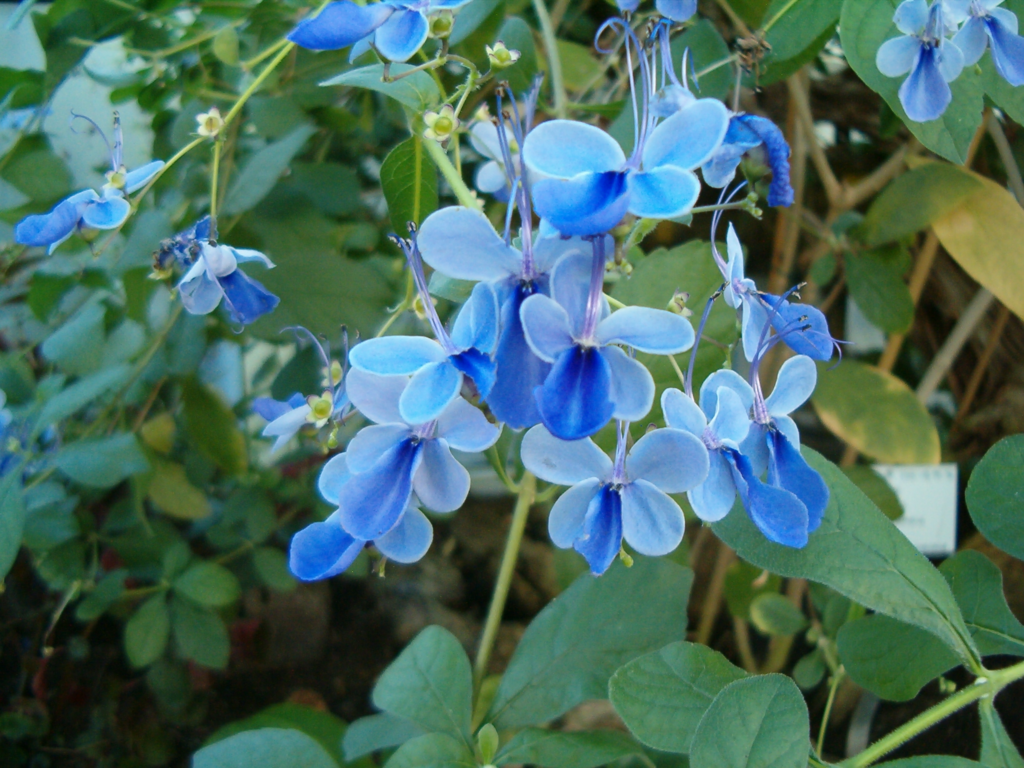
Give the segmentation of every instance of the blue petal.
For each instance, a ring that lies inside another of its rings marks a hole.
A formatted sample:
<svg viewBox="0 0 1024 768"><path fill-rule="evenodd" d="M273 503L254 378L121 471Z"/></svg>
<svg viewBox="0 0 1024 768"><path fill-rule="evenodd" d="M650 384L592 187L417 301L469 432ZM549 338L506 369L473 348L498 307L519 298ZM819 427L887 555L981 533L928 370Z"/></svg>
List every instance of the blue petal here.
<svg viewBox="0 0 1024 768"><path fill-rule="evenodd" d="M791 206L794 199L794 192L790 183L790 148L781 130L770 120L754 115L741 115L736 118L760 138L766 152L769 166L772 172L772 178L767 197L768 204L772 206Z"/></svg>
<svg viewBox="0 0 1024 768"><path fill-rule="evenodd" d="M971 16L951 40L960 50L963 55L965 66L970 66L978 62L988 46L988 37L984 18ZM902 71L909 71L909 66ZM882 74L890 74L884 70ZM916 54L916 47L913 52Z"/></svg>
<svg viewBox="0 0 1024 768"><path fill-rule="evenodd" d="M727 247L728 282L733 283L738 282L742 284L745 280L744 251L731 221L728 227L726 239ZM731 303L730 306L736 307L736 304Z"/></svg>
<svg viewBox="0 0 1024 768"><path fill-rule="evenodd" d="M723 188L732 182L735 177L736 171L746 149L733 144L722 144L709 160L701 166L701 171L705 184L715 188Z"/></svg>
<svg viewBox="0 0 1024 768"><path fill-rule="evenodd" d="M688 350L693 346L695 334L690 322L680 315L667 311L646 307L634 306L620 309L601 321L596 330L596 340L602 344L623 344L631 346L639 351L654 354L676 354Z"/></svg>
<svg viewBox="0 0 1024 768"><path fill-rule="evenodd" d="M496 161L492 160L481 164L477 167L474 177L474 185L479 192L494 195L499 202L507 202L511 195L507 174L501 164Z"/></svg>
<svg viewBox="0 0 1024 768"><path fill-rule="evenodd" d="M384 454L372 468L362 473L352 475L348 482L341 487L338 499L342 525L347 532L356 538L371 541L381 537L396 525L408 505L412 492L413 477L421 463L424 443L409 439L402 442Z"/></svg>
<svg viewBox="0 0 1024 768"><path fill-rule="evenodd" d="M791 303L769 294L764 294L765 300L772 306L778 308L771 318L772 326L781 333L784 329L804 326L801 331L787 335L784 343L798 354L806 355L816 360L827 361L831 358L836 344L829 331L827 319L820 310L807 304Z"/></svg>
<svg viewBox="0 0 1024 768"><path fill-rule="evenodd" d="M999 74L1013 86L1024 85L1024 38L1016 34L997 20L993 10L993 18L988 21L986 26L990 37L990 44L993 63Z"/></svg>
<svg viewBox="0 0 1024 768"><path fill-rule="evenodd" d="M131 171L126 174L125 179L125 189L126 193L131 194L146 185L165 165L163 161L152 161L152 162Z"/></svg>
<svg viewBox="0 0 1024 768"><path fill-rule="evenodd" d="M627 455L625 462L627 477L633 481L646 481L666 493L682 493L695 487L705 480L708 470L708 452L700 438L679 429L663 428L649 432L639 439ZM633 543L627 534L627 540Z"/></svg>
<svg viewBox="0 0 1024 768"><path fill-rule="evenodd" d="M445 361L447 356L438 342L424 336L387 336L367 340L355 345L349 353L349 363L355 369L378 375L412 375L426 365Z"/></svg>
<svg viewBox="0 0 1024 768"><path fill-rule="evenodd" d="M584 236L608 232L618 224L627 212L629 203L628 174L615 171L598 173L583 173L569 179L553 178L540 180L531 188L536 213L548 220L563 234Z"/></svg>
<svg viewBox="0 0 1024 768"><path fill-rule="evenodd" d="M928 20L929 8L927 0L904 0L897 8L892 19L899 30L907 35L913 35L919 33L924 27Z"/></svg>
<svg viewBox="0 0 1024 768"><path fill-rule="evenodd" d="M553 268L550 280L551 296L568 314L571 335L575 338L581 338L585 322L590 293L590 284L594 258L591 252L572 252L562 257ZM602 294L599 299L601 303L599 319L607 317L610 311L607 300Z"/></svg>
<svg viewBox="0 0 1024 768"><path fill-rule="evenodd" d="M910 119L919 122L927 122L936 119L942 115L952 98L951 90L939 71L936 59L936 48L921 47L915 65L908 77L899 88L899 96L901 103Z"/></svg>
<svg viewBox="0 0 1024 768"><path fill-rule="evenodd" d="M951 82L957 78L962 71L964 66L962 53L956 46L948 40L943 40L937 49L936 59L939 69L940 74L947 83Z"/></svg>
<svg viewBox="0 0 1024 768"><path fill-rule="evenodd" d="M779 371L773 391L765 401L769 412L772 416L786 415L800 407L812 394L816 385L817 369L813 361L806 356L798 355L785 361Z"/></svg>
<svg viewBox="0 0 1024 768"><path fill-rule="evenodd" d="M534 389L542 384L550 370L550 365L535 355L527 342L520 317L520 306L535 290L533 284L519 283L513 288L501 309L501 333L495 355L496 369L496 379L487 400L488 406L497 419L516 429L533 426L541 420L533 394Z"/></svg>
<svg viewBox="0 0 1024 768"><path fill-rule="evenodd" d="M623 486L621 493L621 515L623 536L628 543L641 554L652 556L661 556L673 551L681 543L685 527L685 520L679 505L655 485L644 480L638 480Z"/></svg>
<svg viewBox="0 0 1024 768"><path fill-rule="evenodd" d="M287 36L288 40L310 50L336 50L350 46L373 32L393 14L395 8L382 3L376 3L365 6L360 6L348 0L328 4L316 17L303 20Z"/></svg>
<svg viewBox="0 0 1024 768"><path fill-rule="evenodd" d="M611 387L609 396L614 407L612 418L628 421L638 421L648 414L653 404L655 392L655 384L652 376L643 364L628 355L621 348L608 346L597 350L609 367L611 379Z"/></svg>
<svg viewBox="0 0 1024 768"><path fill-rule="evenodd" d="M757 422L752 422L750 426L746 437L739 446L740 453L747 457L755 474L759 476L763 474L768 465L770 456L767 444L767 426ZM784 419L789 417L780 417Z"/></svg>
<svg viewBox="0 0 1024 768"><path fill-rule="evenodd" d="M306 418L310 411L309 406L304 403L300 407L288 410L267 424L261 434L265 437L277 437L271 450L272 454L278 452L291 438L295 436L302 427L309 423Z"/></svg>
<svg viewBox="0 0 1024 768"><path fill-rule="evenodd" d="M370 420L379 424L404 423L399 410L399 401L408 383L407 376L380 376L364 372L351 367L346 375L345 384L346 392L354 407Z"/></svg>
<svg viewBox="0 0 1024 768"><path fill-rule="evenodd" d="M548 519L549 534L554 544L563 549L570 548L581 535L588 507L603 483L596 479L589 479L571 487L558 498L551 509Z"/></svg>
<svg viewBox="0 0 1024 768"><path fill-rule="evenodd" d="M475 385L481 401L487 401L496 379L496 363L487 355L476 349L468 349L451 357L450 362L457 370L470 377Z"/></svg>
<svg viewBox="0 0 1024 768"><path fill-rule="evenodd" d="M196 264L196 269L191 270L177 285L179 296L186 311L195 315L203 315L212 312L219 304L224 294L219 282L211 277L201 262Z"/></svg>
<svg viewBox="0 0 1024 768"><path fill-rule="evenodd" d="M351 473L348 468L346 455L341 453L328 460L322 469L318 478L318 490L322 498L330 504L337 506L341 488L346 484L351 477Z"/></svg>
<svg viewBox="0 0 1024 768"><path fill-rule="evenodd" d="M732 390L737 396L745 412L749 412L753 405L754 399L754 394L753 390L746 380L735 371L723 369L715 372L708 376L701 385L699 397L701 408L709 421L714 418L718 410L718 398L720 389L725 388Z"/></svg>
<svg viewBox="0 0 1024 768"><path fill-rule="evenodd" d="M727 449L726 454L730 461L735 484L748 514L754 523L769 540L789 547L800 548L806 546L808 535L808 514L806 506L798 498L788 491L764 484L754 473L746 456Z"/></svg>
<svg viewBox="0 0 1024 768"><path fill-rule="evenodd" d="M127 200L117 194L94 201L85 206L82 211L82 224L93 229L107 230L119 227L126 221L131 212L131 207Z"/></svg>
<svg viewBox="0 0 1024 768"><path fill-rule="evenodd" d="M1008 32L1015 35L1018 34L1018 27L1019 23L1016 15L1011 11L1005 8L996 7L1004 0L982 0L980 5L988 11L991 23L999 24Z"/></svg>
<svg viewBox="0 0 1024 768"><path fill-rule="evenodd" d="M764 328L768 321L768 312L757 295L742 294L742 341L745 358L749 361L753 361L760 343Z"/></svg>
<svg viewBox="0 0 1024 768"><path fill-rule="evenodd" d="M649 135L642 152L643 168L649 171L659 166L670 165L689 170L696 168L708 160L723 141L729 126L729 111L720 101L713 99L699 99L658 125Z"/></svg>
<svg viewBox="0 0 1024 768"><path fill-rule="evenodd" d="M748 409L743 404L739 397L733 390L726 388L721 388L718 393L718 406L716 414L709 426L711 430L718 440L737 446L744 440L749 432L751 422Z"/></svg>
<svg viewBox="0 0 1024 768"><path fill-rule="evenodd" d="M273 421L289 411L293 410L293 406L289 402L279 401L269 397L258 397L253 400L252 404L252 408L255 413L265 420L269 422Z"/></svg>
<svg viewBox="0 0 1024 768"><path fill-rule="evenodd" d="M569 254L583 254L589 257L592 253L592 244L577 237L567 239L562 237L557 232L552 236L536 236L533 247L534 264L537 274L544 274L550 272L561 258ZM605 254L614 253L614 240L608 236L606 240Z"/></svg>
<svg viewBox="0 0 1024 768"><path fill-rule="evenodd" d="M430 26L422 12L413 10L398 10L377 29L374 36L374 43L383 57L395 62L405 62L420 49L427 38Z"/></svg>
<svg viewBox="0 0 1024 768"><path fill-rule="evenodd" d="M490 423L481 411L460 397L453 401L441 415L437 422L437 437L445 440L452 449L467 452L479 452L491 447L500 436L501 427Z"/></svg>
<svg viewBox="0 0 1024 768"><path fill-rule="evenodd" d="M799 448L800 442L799 428L791 417L784 415L772 417L772 423L777 430L787 437L787 438L794 447ZM767 440L766 442L766 450L767 448Z"/></svg>
<svg viewBox="0 0 1024 768"><path fill-rule="evenodd" d="M18 244L33 246L48 246L63 241L72 234L82 215L82 211L92 202L100 198L94 190L89 189L75 194L58 204L48 214L31 215L21 220L15 228L15 240Z"/></svg>
<svg viewBox="0 0 1024 768"><path fill-rule="evenodd" d="M574 543L574 548L587 560L593 574L600 575L604 573L615 559L621 547L622 535L622 499L619 493L605 484L591 500L584 521L580 535Z"/></svg>
<svg viewBox="0 0 1024 768"><path fill-rule="evenodd" d="M807 510L808 520L808 531L812 532L819 527L829 500L829 490L819 473L808 464L799 451L780 431L770 430L768 443L773 459L769 465L769 482L790 492L803 502Z"/></svg>
<svg viewBox="0 0 1024 768"><path fill-rule="evenodd" d="M720 450L709 451L709 469L707 477L703 483L687 493L688 500L697 516L705 522L715 522L725 517L733 506L736 495L736 488L729 463Z"/></svg>
<svg viewBox="0 0 1024 768"><path fill-rule="evenodd" d="M360 430L349 442L345 454L348 471L352 473L360 473L371 469L382 456L401 442L410 437L410 429L404 425L396 424L366 426Z"/></svg>
<svg viewBox="0 0 1024 768"><path fill-rule="evenodd" d="M524 437L521 448L521 456L524 466L540 479L553 484L571 486L589 479L608 480L612 470L612 463L608 456L589 438L567 441L555 437L542 425L537 425L529 430Z"/></svg>
<svg viewBox="0 0 1024 768"><path fill-rule="evenodd" d="M620 11L629 12L631 13L635 11L639 5L640 0L616 0L616 4Z"/></svg>
<svg viewBox="0 0 1024 768"><path fill-rule="evenodd" d="M422 461L413 478L413 488L422 505L435 512L442 513L452 512L460 508L467 498L470 486L470 474L452 455L446 442L442 439L424 440L422 452Z"/></svg>
<svg viewBox="0 0 1024 768"><path fill-rule="evenodd" d="M566 440L574 440L592 435L604 426L612 417L614 406L610 399L611 387L611 369L598 349L573 346L558 357L543 385L535 390L535 396L543 422L552 434Z"/></svg>
<svg viewBox="0 0 1024 768"><path fill-rule="evenodd" d="M417 236L417 244L425 262L443 274L456 279L481 281L501 279L511 274L520 274L522 267L522 257L519 251L505 244L484 214L478 211L458 206L451 206L439 210L429 215L423 223Z"/></svg>
<svg viewBox="0 0 1024 768"><path fill-rule="evenodd" d="M258 263L268 268L274 268L275 266L268 256L259 251L252 249L240 249L229 246L223 246L229 250L237 263Z"/></svg>
<svg viewBox="0 0 1024 768"><path fill-rule="evenodd" d="M570 120L552 120L543 123L532 129L527 136L522 149L522 160L537 180L548 177L568 179L583 173L601 173L620 170L625 166L626 159L620 146L608 133L594 126Z"/></svg>
<svg viewBox="0 0 1024 768"><path fill-rule="evenodd" d="M898 77L910 71L921 48L921 42L919 38L909 35L905 35L885 41L879 48L876 55L876 66L881 73L888 77ZM982 41L984 46L984 33L982 29Z"/></svg>
<svg viewBox="0 0 1024 768"><path fill-rule="evenodd" d="M366 542L354 538L345 532L333 514L327 521L312 524L295 534L291 542L289 554L289 568L295 577L304 581L313 581L331 577L341 573L349 567L363 549Z"/></svg>
<svg viewBox="0 0 1024 768"><path fill-rule="evenodd" d="M630 174L628 178L630 193L629 212L639 217L661 219L674 218L688 213L696 202L700 192L700 183L695 174L690 171L670 165L665 165L646 171Z"/></svg>
<svg viewBox="0 0 1024 768"><path fill-rule="evenodd" d="M458 313L450 335L453 344L460 349L474 348L488 354L492 353L498 337L498 301L494 290L488 283L478 283L474 288L469 298Z"/></svg>
<svg viewBox="0 0 1024 768"><path fill-rule="evenodd" d="M435 420L458 395L462 385L462 374L448 358L442 362L430 363L422 367L411 379L399 401L399 408L403 421L409 424L423 424Z"/></svg>
<svg viewBox="0 0 1024 768"><path fill-rule="evenodd" d="M697 7L697 0L656 0L656 6L658 13L678 23L684 22L688 20L696 13Z"/></svg>
<svg viewBox="0 0 1024 768"><path fill-rule="evenodd" d="M707 424L707 418L694 401L680 390L673 388L669 388L663 391L661 399L661 406L665 421L668 427L685 431L697 437L702 437Z"/></svg>
<svg viewBox="0 0 1024 768"><path fill-rule="evenodd" d="M574 344L570 324L570 319L564 308L552 299L541 294L534 294L523 301L520 310L520 319L525 338L534 354L543 361L550 363Z"/></svg>
<svg viewBox="0 0 1024 768"><path fill-rule="evenodd" d="M239 268L232 272L218 279L225 296L225 303L234 322L246 325L251 323L276 308L280 301L278 297L268 291L261 283L245 274Z"/></svg>
<svg viewBox="0 0 1024 768"><path fill-rule="evenodd" d="M398 524L389 532L373 542L377 549L390 560L406 564L416 562L424 556L432 543L433 531L431 523L419 509L412 507L405 512Z"/></svg>

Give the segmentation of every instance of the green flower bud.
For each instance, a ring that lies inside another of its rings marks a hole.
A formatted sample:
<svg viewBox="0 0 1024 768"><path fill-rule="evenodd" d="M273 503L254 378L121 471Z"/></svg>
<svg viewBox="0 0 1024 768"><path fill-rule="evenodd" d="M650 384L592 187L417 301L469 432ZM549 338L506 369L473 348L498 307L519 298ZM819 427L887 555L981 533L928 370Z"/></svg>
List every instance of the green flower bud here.
<svg viewBox="0 0 1024 768"><path fill-rule="evenodd" d="M487 54L490 65L492 69L499 70L507 68L515 64L521 56L520 50L508 49L502 41L498 41L494 46L486 45L485 50Z"/></svg>

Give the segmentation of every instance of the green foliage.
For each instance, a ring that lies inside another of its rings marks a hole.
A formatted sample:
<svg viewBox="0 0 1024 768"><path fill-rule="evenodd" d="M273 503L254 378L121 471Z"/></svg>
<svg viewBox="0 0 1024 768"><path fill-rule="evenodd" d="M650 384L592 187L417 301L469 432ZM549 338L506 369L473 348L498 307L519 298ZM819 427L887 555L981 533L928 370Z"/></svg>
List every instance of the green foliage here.
<svg viewBox="0 0 1024 768"><path fill-rule="evenodd" d="M353 761L372 752L397 747L424 734L423 730L414 723L389 713L383 713L364 717L352 722L346 731L342 745L346 760Z"/></svg>
<svg viewBox="0 0 1024 768"><path fill-rule="evenodd" d="M911 327L914 317L914 303L908 287L902 277L909 267L910 259L906 250L898 245L864 251L858 254L848 254L844 261L845 273L850 293L865 316L876 326L887 333L904 333Z"/></svg>
<svg viewBox="0 0 1024 768"><path fill-rule="evenodd" d="M130 476L148 471L150 465L135 436L129 433L122 433L110 437L90 438L69 445L61 450L54 459L56 467L70 479L84 486L106 488L114 486Z"/></svg>
<svg viewBox="0 0 1024 768"><path fill-rule="evenodd" d="M385 65L375 64L345 72L322 82L321 86L346 86L370 89L383 94L412 109L421 109L432 106L439 101L440 95L434 80L426 72L417 72L392 82L383 82L382 77ZM413 68L409 65L401 64L393 64L390 70L392 76L400 75Z"/></svg>
<svg viewBox="0 0 1024 768"><path fill-rule="evenodd" d="M0 480L0 580L8 573L20 549L25 518L25 512L22 494L21 479L19 475L20 466L15 468Z"/></svg>
<svg viewBox="0 0 1024 768"><path fill-rule="evenodd" d="M218 394L194 379L188 379L183 386L184 415L186 427L198 448L224 471L235 475L244 473L248 465L245 438L237 427L234 415Z"/></svg>
<svg viewBox="0 0 1024 768"><path fill-rule="evenodd" d="M1001 440L986 453L971 475L966 492L966 502L974 523L986 538L1001 549L1018 558L1024 558L1024 452L1024 435L1014 435Z"/></svg>
<svg viewBox="0 0 1024 768"><path fill-rule="evenodd" d="M1003 592L1003 577L999 568L979 552L964 550L943 562L939 570L947 580L982 655L1006 654L1016 656L1024 656L1024 627L1010 610Z"/></svg>
<svg viewBox="0 0 1024 768"><path fill-rule="evenodd" d="M169 640L171 623L165 595L157 594L142 603L125 626L125 650L131 664L136 667L145 667L156 661L163 653Z"/></svg>
<svg viewBox="0 0 1024 768"><path fill-rule="evenodd" d="M979 704L979 708L982 730L982 742L980 760L981 764L990 768L1024 768L1024 758L1017 749L996 711L991 699L985 699Z"/></svg>
<svg viewBox="0 0 1024 768"><path fill-rule="evenodd" d="M578 732L565 732L551 731L535 728L526 728L519 732L501 748L494 761L494 765L515 764L528 764L550 768L594 768L643 751L634 741L624 734L611 731Z"/></svg>
<svg viewBox="0 0 1024 768"><path fill-rule="evenodd" d="M225 624L217 613L190 600L176 595L171 600L171 619L175 648L179 656L184 659L194 661L199 665L215 669L226 668L230 651L230 642Z"/></svg>
<svg viewBox="0 0 1024 768"><path fill-rule="evenodd" d="M190 566L175 579L172 586L175 592L201 605L214 608L226 606L233 603L239 598L241 591L238 581L234 574L224 567L214 562L201 561Z"/></svg>
<svg viewBox="0 0 1024 768"><path fill-rule="evenodd" d="M773 593L766 593L756 596L751 603L749 610L751 621L760 631L768 635L779 636L792 636L806 628L808 623L806 618L803 614L792 602L782 595Z"/></svg>
<svg viewBox="0 0 1024 768"><path fill-rule="evenodd" d="M472 751L465 742L443 733L430 733L415 738L402 745L385 763L385 768L477 768L477 763Z"/></svg>
<svg viewBox="0 0 1024 768"><path fill-rule="evenodd" d="M240 171L229 189L224 202L222 214L229 216L243 213L253 208L268 195L293 158L298 154L308 139L315 133L315 129L307 125L300 125L286 136L254 153Z"/></svg>
<svg viewBox="0 0 1024 768"><path fill-rule="evenodd" d="M200 749L193 758L193 768L249 768L256 765L266 768L337 768L337 764L326 750L313 737L293 728L266 727L255 730L247 730Z"/></svg>
<svg viewBox="0 0 1024 768"><path fill-rule="evenodd" d="M346 732L345 722L330 713L291 702L286 702L271 706L245 719L228 724L215 731L206 741L207 746L220 742L239 733L267 728L294 729L316 740L320 745L339 765L343 765L345 761L341 751L341 741Z"/></svg>
<svg viewBox="0 0 1024 768"><path fill-rule="evenodd" d="M381 168L381 186L387 203L392 229L404 237L410 235L407 224L411 222L418 226L438 206L437 177L436 171L423 146L424 139L414 136L392 149Z"/></svg>

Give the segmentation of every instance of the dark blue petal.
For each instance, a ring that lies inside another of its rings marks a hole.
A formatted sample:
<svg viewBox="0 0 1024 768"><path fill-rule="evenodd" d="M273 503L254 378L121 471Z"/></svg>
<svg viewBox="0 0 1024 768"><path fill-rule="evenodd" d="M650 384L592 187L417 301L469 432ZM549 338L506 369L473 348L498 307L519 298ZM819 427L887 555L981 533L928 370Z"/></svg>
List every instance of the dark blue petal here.
<svg viewBox="0 0 1024 768"><path fill-rule="evenodd" d="M287 36L288 40L304 48L312 50L335 50L347 47L370 35L394 13L395 8L383 3L375 3L368 6L359 6L349 0L342 0L328 5L315 17L303 20Z"/></svg>
<svg viewBox="0 0 1024 768"><path fill-rule="evenodd" d="M617 225L627 211L629 200L627 174L615 171L597 173L582 173L570 179L549 178L538 182L533 186L532 192L536 211L563 234L584 236L607 232Z"/></svg>
<svg viewBox="0 0 1024 768"><path fill-rule="evenodd" d="M183 234L190 240L209 240L211 235L211 217L208 214L196 222L196 224L186 233L181 233L180 238Z"/></svg>
<svg viewBox="0 0 1024 768"><path fill-rule="evenodd" d="M495 355L496 369L496 379L487 400L489 408L499 420L516 429L530 427L540 422L541 418L534 395L534 390L543 384L552 366L536 356L527 343L521 322L519 309L525 299L538 290L533 283L518 283L510 292L501 308L501 331Z"/></svg>
<svg viewBox="0 0 1024 768"><path fill-rule="evenodd" d="M381 456L375 465L364 472L354 474L339 491L338 499L341 524L349 534L363 540L375 540L389 531L397 524L408 504L412 493L412 479L421 462L423 442L407 439L396 445Z"/></svg>
<svg viewBox="0 0 1024 768"><path fill-rule="evenodd" d="M496 364L489 356L474 348L470 348L449 358L454 367L473 380L482 401L486 401L495 383L496 371Z"/></svg>
<svg viewBox="0 0 1024 768"><path fill-rule="evenodd" d="M296 393L287 401L279 401L269 397L260 397L253 400L252 407L253 411L268 422L273 421L285 413L303 404L305 401L301 396ZM292 400L297 397L299 402L295 405L292 405Z"/></svg>
<svg viewBox="0 0 1024 768"><path fill-rule="evenodd" d="M1024 85L1024 38L1014 33L1001 24L995 17L990 17L985 21L990 40L990 46L993 63L998 73L1012 85L1017 86Z"/></svg>
<svg viewBox="0 0 1024 768"><path fill-rule="evenodd" d="M600 575L606 571L620 551L622 539L621 495L609 485L605 485L592 499L588 507L581 534L574 543L574 548L587 560L593 574Z"/></svg>
<svg viewBox="0 0 1024 768"><path fill-rule="evenodd" d="M919 122L926 122L937 119L942 115L953 97L949 86L939 70L935 47L923 45L913 68L907 78L899 88L899 98L904 109L910 119Z"/></svg>
<svg viewBox="0 0 1024 768"><path fill-rule="evenodd" d="M575 440L594 434L608 423L614 411L614 404L610 401L611 385L611 369L598 348L574 345L559 356L542 386L535 389L535 396L543 422L552 434L564 440Z"/></svg>
<svg viewBox="0 0 1024 768"><path fill-rule="evenodd" d="M734 481L748 515L758 528L769 540L787 546L798 548L806 546L808 538L808 511L803 502L789 491L764 484L755 474L746 456L726 447L722 452L730 463Z"/></svg>
<svg viewBox="0 0 1024 768"><path fill-rule="evenodd" d="M785 343L795 352L820 361L829 361L837 344L829 332L827 320L820 310L810 305L788 302L770 294L761 294L771 307L779 307L771 319L772 326L778 332L799 327L805 328L786 336Z"/></svg>
<svg viewBox="0 0 1024 768"><path fill-rule="evenodd" d="M289 569L299 579L305 581L319 580L339 574L348 568L365 546L365 542L354 538L345 532L335 519L324 522L314 523L295 534L291 542L289 554Z"/></svg>
<svg viewBox="0 0 1024 768"><path fill-rule="evenodd" d="M764 146L772 173L772 178L766 202L771 206L789 206L793 203L794 193L790 183L790 148L781 130L771 121L766 118L754 115L740 115L733 118L732 123L739 123L757 137Z"/></svg>
<svg viewBox="0 0 1024 768"><path fill-rule="evenodd" d="M47 214L31 215L21 220L15 227L15 240L18 244L33 246L47 246L61 241L70 236L81 218L84 208L93 200L99 198L93 190L85 190L61 202Z"/></svg>
<svg viewBox="0 0 1024 768"><path fill-rule="evenodd" d="M799 498L807 508L808 518L808 529L811 533L818 528L829 500L829 490L819 473L808 464L800 452L786 437L781 431L771 428L768 432L768 445L771 455L768 474L769 483L787 490Z"/></svg>
<svg viewBox="0 0 1024 768"><path fill-rule="evenodd" d="M245 325L252 323L260 317L272 311L279 304L279 298L267 291L262 284L251 278L238 268L227 275L218 278L219 283L224 292L226 302L232 321Z"/></svg>

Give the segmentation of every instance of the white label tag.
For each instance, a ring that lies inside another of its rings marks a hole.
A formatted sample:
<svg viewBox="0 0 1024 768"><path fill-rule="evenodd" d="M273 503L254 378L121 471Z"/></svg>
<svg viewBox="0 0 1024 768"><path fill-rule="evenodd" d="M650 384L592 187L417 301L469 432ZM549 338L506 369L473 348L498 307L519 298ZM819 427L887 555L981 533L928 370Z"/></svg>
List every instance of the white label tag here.
<svg viewBox="0 0 1024 768"><path fill-rule="evenodd" d="M953 554L956 549L958 484L958 466L954 463L934 465L890 465L876 464L872 467L891 485L904 509L904 515L894 523L922 553L931 557L941 557Z"/></svg>

